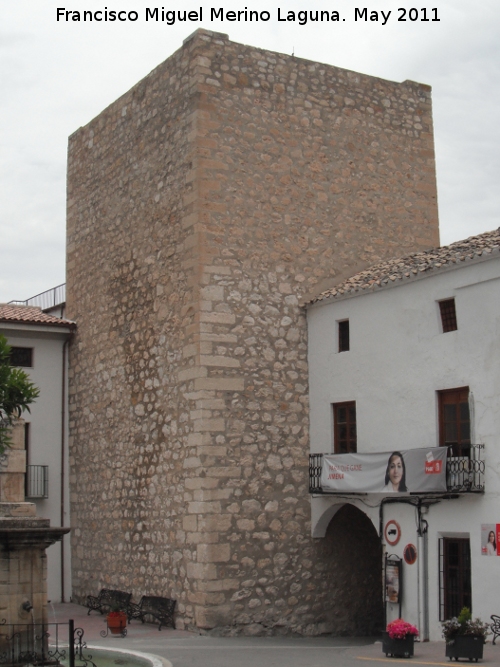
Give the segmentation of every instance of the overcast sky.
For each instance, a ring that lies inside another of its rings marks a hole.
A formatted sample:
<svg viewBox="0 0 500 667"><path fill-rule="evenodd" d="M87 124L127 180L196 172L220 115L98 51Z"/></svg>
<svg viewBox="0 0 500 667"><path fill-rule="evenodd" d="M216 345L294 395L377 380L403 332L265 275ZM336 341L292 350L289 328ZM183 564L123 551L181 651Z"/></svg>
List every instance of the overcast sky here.
<svg viewBox="0 0 500 667"><path fill-rule="evenodd" d="M157 3L140 0L57 0L0 0L0 302L27 298L65 281L65 189L67 136L86 123L180 47L184 38L200 27L227 33L232 40L396 81L408 79L432 85L441 240L443 244L499 227L500 179L500 0L431 0L377 0L364 4L362 0L307 0L236 2L229 0ZM69 10L122 10L137 12L138 20L125 22L80 22L56 20L57 7ZM198 10L203 6L203 22L169 24L145 21L146 8ZM255 23L210 21L210 7L227 10L247 9L270 12L270 21ZM306 22L278 21L278 7L283 18L289 11L312 10L339 11L341 22ZM355 21L355 7L378 13L379 21ZM397 21L402 14L398 7L415 8L416 21ZM384 26L381 12L392 12Z"/></svg>

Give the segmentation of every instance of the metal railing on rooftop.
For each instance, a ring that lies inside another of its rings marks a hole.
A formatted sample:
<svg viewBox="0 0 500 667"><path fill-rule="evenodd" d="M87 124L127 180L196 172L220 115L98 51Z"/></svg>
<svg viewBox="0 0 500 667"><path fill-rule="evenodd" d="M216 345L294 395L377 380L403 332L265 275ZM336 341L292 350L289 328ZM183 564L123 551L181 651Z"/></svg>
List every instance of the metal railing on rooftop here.
<svg viewBox="0 0 500 667"><path fill-rule="evenodd" d="M66 301L66 283L62 284L22 301L23 300L14 300L9 302L10 304L31 306L35 306L45 310L61 305Z"/></svg>

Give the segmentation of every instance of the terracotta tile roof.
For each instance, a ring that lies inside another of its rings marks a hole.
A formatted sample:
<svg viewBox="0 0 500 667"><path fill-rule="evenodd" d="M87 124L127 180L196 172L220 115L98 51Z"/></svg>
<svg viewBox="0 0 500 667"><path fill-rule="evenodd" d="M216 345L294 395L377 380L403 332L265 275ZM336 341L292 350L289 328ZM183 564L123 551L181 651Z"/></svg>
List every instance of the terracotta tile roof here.
<svg viewBox="0 0 500 667"><path fill-rule="evenodd" d="M371 291L389 286L399 281L419 278L434 272L451 268L456 265L488 256L493 253L500 254L500 227L499 229L472 237L444 246L414 253L405 257L382 261L358 273L336 286L325 291L308 301L309 305L323 300L345 298L359 293Z"/></svg>
<svg viewBox="0 0 500 667"><path fill-rule="evenodd" d="M25 324L33 324L74 328L75 324L72 321L56 317L45 313L39 307L11 304L0 304L0 323L7 322Z"/></svg>

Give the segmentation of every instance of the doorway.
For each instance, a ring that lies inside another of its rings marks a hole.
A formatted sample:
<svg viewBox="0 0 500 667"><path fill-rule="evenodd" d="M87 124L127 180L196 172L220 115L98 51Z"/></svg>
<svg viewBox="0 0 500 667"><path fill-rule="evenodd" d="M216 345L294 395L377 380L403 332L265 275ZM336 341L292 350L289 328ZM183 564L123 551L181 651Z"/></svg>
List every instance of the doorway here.
<svg viewBox="0 0 500 667"><path fill-rule="evenodd" d="M471 573L470 540L466 538L440 538L439 543L440 589L439 607L440 611L440 620L443 621L459 615L462 608L467 606L472 612Z"/></svg>
<svg viewBox="0 0 500 667"><path fill-rule="evenodd" d="M317 542L321 552L320 558L327 566L324 571L324 595L322 599L325 620L333 625L333 634L351 636L374 636L380 633L383 627L382 578L382 551L379 537L371 521L363 512L352 505L346 503L332 518L325 533L325 537Z"/></svg>

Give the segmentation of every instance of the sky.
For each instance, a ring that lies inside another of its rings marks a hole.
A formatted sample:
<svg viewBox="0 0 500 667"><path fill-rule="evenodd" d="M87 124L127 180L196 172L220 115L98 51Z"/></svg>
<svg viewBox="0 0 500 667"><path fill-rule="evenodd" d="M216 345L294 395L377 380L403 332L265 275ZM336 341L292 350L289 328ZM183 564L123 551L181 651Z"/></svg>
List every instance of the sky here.
<svg viewBox="0 0 500 667"><path fill-rule="evenodd" d="M500 227L500 0L441 0L374 0L365 4L363 0L282 0L238 2L231 0L189 0L158 3L148 0L23 0L0 0L0 302L25 299L65 282L65 202L67 137L92 119L181 46L184 39L200 27L228 34L231 40L399 82L408 79L432 85L441 243L445 244ZM66 12L106 10L137 14L137 20L89 22L65 20ZM146 8L203 12L203 21L166 23L145 20ZM210 20L211 7L226 12L246 9L269 13L269 20L256 22ZM338 12L340 21L299 23L298 11L321 11ZM277 19L284 18L294 12L296 21Z"/></svg>

